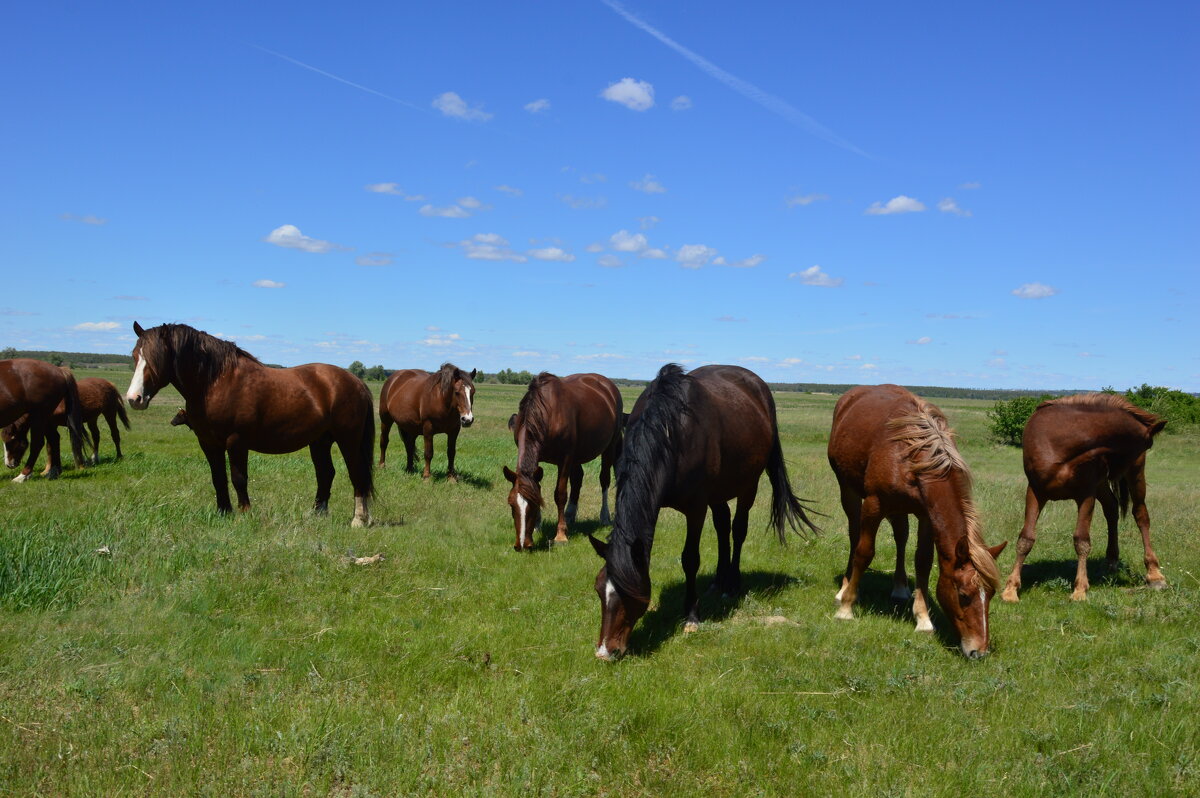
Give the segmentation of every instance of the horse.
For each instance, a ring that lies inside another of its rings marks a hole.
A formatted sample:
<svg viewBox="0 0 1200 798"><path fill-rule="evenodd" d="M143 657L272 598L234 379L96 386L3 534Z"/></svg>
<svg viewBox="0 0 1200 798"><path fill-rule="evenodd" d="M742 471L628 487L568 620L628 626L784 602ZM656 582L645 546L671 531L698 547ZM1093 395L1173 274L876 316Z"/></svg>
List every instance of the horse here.
<svg viewBox="0 0 1200 798"><path fill-rule="evenodd" d="M326 364L310 364L287 368L270 368L232 342L225 341L184 324L165 324L145 330L136 321L132 327L138 338L132 353L135 370L126 398L133 409L145 410L161 387L171 384L185 400L185 415L209 464L219 512L226 515L232 511L226 474L226 452L240 511L248 511L247 474L248 451L280 455L308 446L318 480L314 511L325 515L335 473L330 450L335 442L343 456L354 492L355 506L352 527L370 524L368 502L373 493L372 458L374 443L374 419L371 393L363 381L344 369Z"/></svg>
<svg viewBox="0 0 1200 798"><path fill-rule="evenodd" d="M909 513L917 517L916 590L913 607L917 631L932 631L928 583L934 550L938 553L939 574L936 590L939 604L959 635L961 653L972 659L986 655L989 648L988 620L991 597L998 591L999 577L996 560L1008 541L990 548L985 545L971 494L971 475L955 444L954 435L941 411L898 385L852 387L835 404L827 457L839 483L841 504L847 518L850 553L837 600L837 619L851 619L861 577L874 556L876 532L884 517L891 523L897 548L892 598L903 603L910 596L904 562Z"/></svg>
<svg viewBox="0 0 1200 798"><path fill-rule="evenodd" d="M180 407L169 422L169 426L184 426L190 428L190 423L188 419L186 408Z"/></svg>
<svg viewBox="0 0 1200 798"><path fill-rule="evenodd" d="M1150 542L1150 519L1146 504L1145 460L1155 436L1165 427L1167 421L1115 394L1091 393L1042 402L1027 421L1022 438L1024 470L1028 480L1024 524L1017 542L1017 558L1001 597L1004 601L1016 602L1021 584L1020 571L1036 539L1036 523L1045 504L1052 500L1074 499L1078 508L1074 542L1078 563L1072 595L1073 600L1086 600L1089 587L1086 562L1091 550L1090 527L1096 500L1100 502L1108 527L1107 564L1114 571L1119 565L1118 516L1126 514L1132 497L1134 519L1141 533L1149 587L1162 590L1167 585Z"/></svg>
<svg viewBox="0 0 1200 798"><path fill-rule="evenodd" d="M614 382L596 373L573 374L562 378L544 371L531 381L516 413L508 420L518 452L516 472L503 466L504 477L513 485L507 497L514 521L516 537L514 547L517 551L533 549L533 534L540 526L542 462L557 465L557 480L554 496L558 514L555 542L566 542L568 525L575 522L585 463L601 457L600 485L602 490L601 525L611 524L608 500L611 467L620 455L623 423L622 398Z"/></svg>
<svg viewBox="0 0 1200 798"><path fill-rule="evenodd" d="M684 631L693 632L699 625L696 576L699 565L699 543L707 511L711 509L718 540L718 561L713 587L728 593L741 592L740 556L761 474L766 471L772 490L771 523L782 543L787 525L798 530L800 523L816 530L790 486L779 437L774 400L766 384L751 371L733 365L708 365L686 373L678 364L666 364L639 397L629 417L622 453L616 468L617 492L615 523L607 544L589 535L593 548L604 561L594 583L601 605L601 632L594 655L608 661L624 654L633 625L648 609L651 592L649 564L657 516L662 506L678 510L686 517L687 531L681 560L686 582ZM737 507L731 523L728 501L737 498Z"/></svg>
<svg viewBox="0 0 1200 798"><path fill-rule="evenodd" d="M27 416L30 440L28 461L13 482L20 483L28 481L44 444L48 452L48 465L44 475L49 479L57 478L61 473L59 434L53 417L58 404L63 403L74 462L78 469L86 464L82 449L82 428L80 399L75 378L69 370L36 359L18 358L0 361L0 427L5 427ZM8 467L17 467L20 455L10 456L6 445L5 462Z"/></svg>
<svg viewBox="0 0 1200 798"><path fill-rule="evenodd" d="M460 429L471 426L474 420L473 407L475 369L468 373L449 363L445 363L434 373L418 369L404 369L391 374L380 391L379 416L381 424L379 466L385 467L389 433L392 424L396 424L405 447L407 459L406 472L414 472L415 443L418 434L424 437L424 463L423 480L431 477L430 463L433 457L433 435L445 433L447 438L448 476L449 482L458 482L454 465L457 439Z"/></svg>
<svg viewBox="0 0 1200 798"><path fill-rule="evenodd" d="M117 422L118 417L127 430L131 428L122 398L115 385L105 379L92 377L76 380L81 406L81 421L86 424L91 434L89 441L93 451L91 463L96 466L99 462L98 448L100 436L98 419L102 414L107 422L116 451L117 460L121 458L120 435ZM11 456L13 462L18 461L28 446L28 414L0 431L0 435L6 450L6 458ZM53 416L56 426L67 426L69 421L65 401L59 403Z"/></svg>

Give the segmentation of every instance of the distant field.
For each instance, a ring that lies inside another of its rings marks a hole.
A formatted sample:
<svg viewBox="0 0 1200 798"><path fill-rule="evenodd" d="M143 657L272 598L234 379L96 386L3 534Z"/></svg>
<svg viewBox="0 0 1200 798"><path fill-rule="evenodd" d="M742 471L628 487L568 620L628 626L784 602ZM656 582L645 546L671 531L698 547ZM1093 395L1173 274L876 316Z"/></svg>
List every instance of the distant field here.
<svg viewBox="0 0 1200 798"><path fill-rule="evenodd" d="M704 598L699 632L681 632L683 517L662 512L652 565L656 601L632 637L632 655L613 665L593 659L600 609L591 585L600 562L581 533L599 530L596 463L588 468L576 531L566 546L516 554L501 467L516 460L506 423L524 388L483 384L476 398L477 423L459 437L459 485L445 483L445 437L437 437L433 482L402 472L403 448L393 433L390 466L377 472L376 526L351 530L352 499L340 459L328 518L310 515L315 483L307 454L250 457L250 513L218 517L206 465L189 430L167 426L180 401L168 388L123 436L124 460L117 462L102 424L101 465L52 481L0 482L0 795L839 795L1195 795L1200 793L1200 623L1200 437L1163 434L1148 457L1153 540L1171 589L1146 590L1140 540L1131 519L1122 520L1123 572L1105 573L1102 521L1095 522L1091 600L1071 603L1073 505L1054 503L1043 516L1018 605L992 603L992 656L965 662L947 638L917 634L907 613L894 614L887 601L894 546L883 532L855 622L834 621L833 594L847 555L845 524L824 452L834 395L777 394L784 450L796 489L825 513L823 535L780 547L766 528L769 488L764 481L742 563L748 593L736 600ZM1019 451L986 442L986 400L936 400L959 432L989 544L1015 538L1021 524L1024 484ZM705 533L700 587L712 576L716 543ZM378 553L386 559L363 568L346 559ZM125 369L108 374L124 391L130 375ZM1014 559L1011 544L999 563L1005 576Z"/></svg>

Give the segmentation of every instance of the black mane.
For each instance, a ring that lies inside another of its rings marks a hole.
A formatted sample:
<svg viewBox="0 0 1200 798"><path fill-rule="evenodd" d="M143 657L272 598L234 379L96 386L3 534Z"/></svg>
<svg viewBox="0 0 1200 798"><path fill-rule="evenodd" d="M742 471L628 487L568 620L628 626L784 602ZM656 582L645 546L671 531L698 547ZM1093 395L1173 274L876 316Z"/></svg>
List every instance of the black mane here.
<svg viewBox="0 0 1200 798"><path fill-rule="evenodd" d="M663 493L673 475L676 451L682 438L681 431L689 415L689 397L692 381L679 365L671 363L663 366L643 394L644 401L641 414L627 427L622 455L616 466L617 496L617 512L607 551L607 576L617 590L623 594L649 601L648 572L649 556L653 543L654 529Z"/></svg>
<svg viewBox="0 0 1200 798"><path fill-rule="evenodd" d="M460 378L469 383L472 382L470 375L451 363L445 362L434 375L439 380L439 386L443 392L449 393L453 390L454 382Z"/></svg>
<svg viewBox="0 0 1200 798"><path fill-rule="evenodd" d="M261 361L232 342L223 340L185 324L163 324L144 331L142 338L142 351L148 361L157 362L167 351L171 354L176 375L182 370L181 366L191 373L199 373L211 382L237 363L239 358L246 358L261 365Z"/></svg>
<svg viewBox="0 0 1200 798"><path fill-rule="evenodd" d="M527 443L540 444L544 441L546 432L546 420L549 413L549 395L554 386L558 384L560 378L550 372L541 372L530 382L526 393L521 399L518 409L518 423L523 425Z"/></svg>

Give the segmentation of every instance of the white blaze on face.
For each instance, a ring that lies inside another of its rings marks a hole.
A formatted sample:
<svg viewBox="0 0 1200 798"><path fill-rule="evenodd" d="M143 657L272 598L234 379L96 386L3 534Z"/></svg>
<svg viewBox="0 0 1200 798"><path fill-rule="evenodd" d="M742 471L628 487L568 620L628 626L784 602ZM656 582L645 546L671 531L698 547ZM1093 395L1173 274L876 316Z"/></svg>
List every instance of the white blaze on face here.
<svg viewBox="0 0 1200 798"><path fill-rule="evenodd" d="M518 515L519 538L521 547L525 547L527 538L526 527L526 515L528 507L528 502L523 496L518 493L517 497Z"/></svg>
<svg viewBox="0 0 1200 798"><path fill-rule="evenodd" d="M988 640L987 619L987 609L985 593L984 589L981 587L979 591L980 605L982 614L983 634L982 644L986 645Z"/></svg>
<svg viewBox="0 0 1200 798"><path fill-rule="evenodd" d="M6 467L11 468L18 466L18 460L10 454L8 443L4 443L4 461Z"/></svg>
<svg viewBox="0 0 1200 798"><path fill-rule="evenodd" d="M610 607L616 602L618 595L616 590L610 580L606 582L605 591L606 605Z"/></svg>
<svg viewBox="0 0 1200 798"><path fill-rule="evenodd" d="M126 398L130 405L137 409L145 409L149 402L142 399L144 391L144 372L146 363L144 355L139 351L138 357L133 377L127 392Z"/></svg>
<svg viewBox="0 0 1200 798"><path fill-rule="evenodd" d="M469 424L469 423L473 422L473 409L471 393L470 389L464 386L463 391L466 406L466 410L462 417L462 421Z"/></svg>

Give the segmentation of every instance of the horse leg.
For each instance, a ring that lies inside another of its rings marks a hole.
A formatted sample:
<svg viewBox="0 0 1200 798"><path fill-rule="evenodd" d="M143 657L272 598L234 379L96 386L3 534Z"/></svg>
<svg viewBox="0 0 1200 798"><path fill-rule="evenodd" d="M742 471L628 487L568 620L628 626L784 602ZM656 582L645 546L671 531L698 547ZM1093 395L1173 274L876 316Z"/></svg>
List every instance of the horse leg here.
<svg viewBox="0 0 1200 798"><path fill-rule="evenodd" d="M1113 571L1119 569L1119 543L1118 539L1119 517L1119 508L1118 501L1107 482L1102 482L1097 493L1097 499L1101 505L1107 526L1108 536L1106 559L1108 568Z"/></svg>
<svg viewBox="0 0 1200 798"><path fill-rule="evenodd" d="M686 587L684 632L695 632L698 628L698 596L696 586L696 578L700 561L700 540L707 509L703 504L698 510L694 509L686 515L687 528L685 544L681 557L681 561L685 576Z"/></svg>
<svg viewBox="0 0 1200 798"><path fill-rule="evenodd" d="M1074 534L1074 546L1077 556L1077 569L1072 596L1072 600L1086 600L1089 587L1089 581L1087 575L1087 559L1091 551L1090 528L1096 500L1095 494L1076 500L1078 509L1077 522Z"/></svg>
<svg viewBox="0 0 1200 798"><path fill-rule="evenodd" d="M1152 589L1163 589L1168 585L1160 569L1160 564L1150 544L1150 517L1145 503L1146 487L1144 472L1144 455L1131 471L1128 477L1133 516L1142 535L1145 557L1144 561L1147 572L1147 582Z"/></svg>
<svg viewBox="0 0 1200 798"><path fill-rule="evenodd" d="M113 441L116 453L116 459L122 459L122 455L120 445L120 439L119 428L115 412L110 411L106 416L106 420L110 429L111 437Z"/></svg>
<svg viewBox="0 0 1200 798"><path fill-rule="evenodd" d="M614 457L613 452L615 447L611 445L601 454L600 486L602 491L602 503L599 521L601 525L610 526L612 522L608 502L608 493L611 482L611 473Z"/></svg>
<svg viewBox="0 0 1200 798"><path fill-rule="evenodd" d="M927 518L918 518L918 538L915 555L915 581L916 591L913 601L913 613L916 620L916 631L932 632L934 628L929 614L930 600L928 583L933 561L934 543L932 528Z"/></svg>
<svg viewBox="0 0 1200 798"><path fill-rule="evenodd" d="M710 593L720 589L724 595L730 595L732 586L730 573L731 565L730 540L731 529L730 511L727 503L718 501L710 505L718 546L718 557L715 577L709 588Z"/></svg>
<svg viewBox="0 0 1200 798"><path fill-rule="evenodd" d="M745 493L737 497L737 504L732 523L732 539L733 543L730 567L730 588L735 595L741 592L740 564L740 558L744 542L747 536L749 514L755 500L758 488L758 483L756 479Z"/></svg>
<svg viewBox="0 0 1200 798"><path fill-rule="evenodd" d="M458 483L458 476L455 467L456 445L457 438L461 427L453 427L447 434L448 479L449 483Z"/></svg>
<svg viewBox="0 0 1200 798"><path fill-rule="evenodd" d="M1026 558L1036 540L1036 524L1045 502L1038 498L1033 490L1032 486L1027 487L1025 517L1024 524L1016 544L1017 554L1013 569L1007 580L1001 596L1002 600L1009 602L1019 602L1018 591L1021 585L1021 569Z"/></svg>
<svg viewBox="0 0 1200 798"><path fill-rule="evenodd" d="M45 433L39 419L35 419L31 417L29 431L29 449L26 464L19 474L12 481L16 483L26 482L31 476L38 457L45 443Z"/></svg>
<svg viewBox="0 0 1200 798"><path fill-rule="evenodd" d="M47 464L42 475L50 479L55 479L61 474L60 435L56 425L51 421L45 431L47 458Z"/></svg>
<svg viewBox="0 0 1200 798"><path fill-rule="evenodd" d="M887 517L893 531L893 535L896 545L896 564L893 579L893 588L891 594L892 603L905 604L913 597L909 588L905 565L905 552L909 534L908 514L897 514Z"/></svg>
<svg viewBox="0 0 1200 798"><path fill-rule="evenodd" d="M231 480L238 499L239 511L244 512L250 509L251 503L247 492L248 476L248 449L243 446L235 446L228 450L230 473Z"/></svg>
<svg viewBox="0 0 1200 798"><path fill-rule="evenodd" d="M211 480L216 493L217 508L220 514L228 514L232 512L232 506L230 501L225 458L225 450L223 446L201 443L201 447L210 466Z"/></svg>
<svg viewBox="0 0 1200 798"><path fill-rule="evenodd" d="M317 490L314 505L314 513L322 516L327 515L332 483L336 474L331 455L332 440L326 436L309 445L310 456L314 466L317 484Z"/></svg>
<svg viewBox="0 0 1200 798"><path fill-rule="evenodd" d="M433 458L433 434L431 422L426 422L423 429L424 449L424 469L422 477L427 480L431 478L431 462Z"/></svg>
<svg viewBox="0 0 1200 798"><path fill-rule="evenodd" d="M576 519L578 510L578 505L584 474L584 470L582 464L575 464L570 471L569 477L570 489L565 515L568 525L573 525Z"/></svg>
<svg viewBox="0 0 1200 798"><path fill-rule="evenodd" d="M840 604L845 590L848 584L853 567L854 554L858 544L861 520L862 499L842 485L840 493L840 499L844 513L847 518L849 546L849 551L847 565L844 572L841 586L835 596L835 603Z"/></svg>
<svg viewBox="0 0 1200 798"><path fill-rule="evenodd" d="M389 436L393 421L390 415L380 415L380 439L379 443L380 449L378 464L381 468L386 466L386 452L389 441ZM411 455L409 466L411 471Z"/></svg>
<svg viewBox="0 0 1200 798"><path fill-rule="evenodd" d="M338 446L347 468L347 473L353 487L355 503L355 509L351 524L354 529L371 525L371 518L369 510L369 475L364 470L370 466L364 466L359 443L351 440L338 440ZM332 480L333 469L332 461L329 466L330 472L330 480ZM327 484L325 494L328 501L329 491ZM369 454L366 459L369 464Z"/></svg>
<svg viewBox="0 0 1200 798"><path fill-rule="evenodd" d="M566 460L558 468L554 497L558 515L556 530L555 543L567 542L567 529L566 506L568 495L568 483L571 466L570 460Z"/></svg>
<svg viewBox="0 0 1200 798"><path fill-rule="evenodd" d="M400 434L406 453L406 473L415 473L416 449L416 433L410 433L401 429Z"/></svg>
<svg viewBox="0 0 1200 798"><path fill-rule="evenodd" d="M857 597L859 583L863 574L873 558L875 551L875 539L878 528L883 519L879 499L869 495L862 503L860 527L857 542L852 554L850 566L850 574L841 592L840 606L834 616L839 619L853 619L852 607Z"/></svg>
<svg viewBox="0 0 1200 798"><path fill-rule="evenodd" d="M99 465L99 460L98 449L100 437L100 433L98 425L98 418L88 422L88 428L91 434L91 442L93 450L92 465Z"/></svg>

